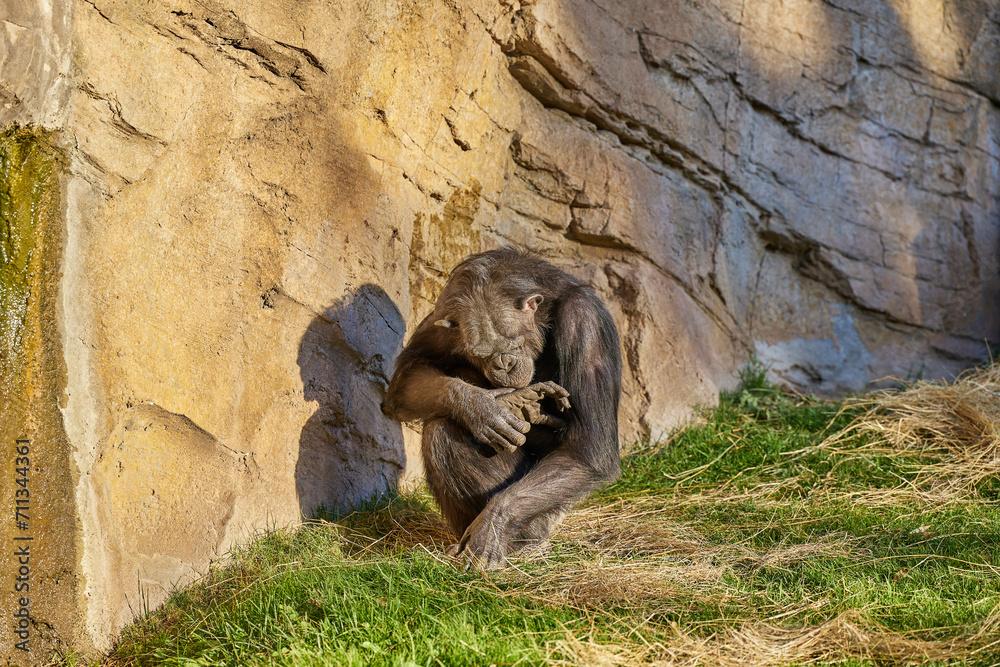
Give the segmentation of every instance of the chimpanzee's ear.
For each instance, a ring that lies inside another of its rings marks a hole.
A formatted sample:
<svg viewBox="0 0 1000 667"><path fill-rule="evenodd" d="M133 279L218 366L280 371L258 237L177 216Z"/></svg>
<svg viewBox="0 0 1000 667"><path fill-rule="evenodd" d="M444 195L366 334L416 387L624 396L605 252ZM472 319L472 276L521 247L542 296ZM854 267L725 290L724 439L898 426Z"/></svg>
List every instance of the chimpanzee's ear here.
<svg viewBox="0 0 1000 667"><path fill-rule="evenodd" d="M444 319L440 319L435 321L433 325L446 328L451 328L457 325L454 321Z"/></svg>
<svg viewBox="0 0 1000 667"><path fill-rule="evenodd" d="M539 304L543 301L543 296L539 294L535 294L526 298L522 307L523 312L536 312Z"/></svg>

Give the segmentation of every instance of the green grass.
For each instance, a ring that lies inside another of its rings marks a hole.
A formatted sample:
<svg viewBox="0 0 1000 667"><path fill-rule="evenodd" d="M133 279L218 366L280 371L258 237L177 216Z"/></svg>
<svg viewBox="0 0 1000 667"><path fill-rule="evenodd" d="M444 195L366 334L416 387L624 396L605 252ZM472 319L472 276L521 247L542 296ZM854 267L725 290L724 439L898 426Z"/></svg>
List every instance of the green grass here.
<svg viewBox="0 0 1000 667"><path fill-rule="evenodd" d="M622 477L569 517L544 557L520 560L500 573L463 572L441 554L448 536L425 492L393 497L347 516L265 536L234 553L230 563L127 629L105 665L237 665L836 664L840 665L929 664L993 665L1000 663L1000 507L995 479L978 480L960 490L925 484L927 467L949 465L925 452L901 452L876 446L860 431L835 447L818 445L861 415L861 409L821 400L781 394L751 367L743 376L743 391L723 395L719 406L663 443L638 447L624 460Z"/></svg>
<svg viewBox="0 0 1000 667"><path fill-rule="evenodd" d="M341 553L341 536L335 527L316 525L291 533L274 533L235 553L234 562L210 576L206 581L173 596L166 607L129 628L109 660L110 664L215 664L238 665L275 664L305 665L432 664L481 664L484 659L501 664L521 654L538 654L542 642L533 636L553 632L568 614L555 614L500 604L489 590L469 584L474 577L439 562L427 552L418 550L371 558L352 558Z"/></svg>

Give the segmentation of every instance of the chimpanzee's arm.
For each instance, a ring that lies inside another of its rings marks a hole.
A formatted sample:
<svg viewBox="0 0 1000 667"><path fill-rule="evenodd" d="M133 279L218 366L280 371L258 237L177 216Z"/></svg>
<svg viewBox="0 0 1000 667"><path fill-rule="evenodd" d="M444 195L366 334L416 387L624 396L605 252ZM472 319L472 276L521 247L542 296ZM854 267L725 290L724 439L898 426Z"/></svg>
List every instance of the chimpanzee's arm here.
<svg viewBox="0 0 1000 667"><path fill-rule="evenodd" d="M555 345L559 369L556 381L572 395L573 409L566 415L567 429L560 448L565 456L573 458L590 469L602 482L617 478L620 471L620 455L618 437L618 408L621 391L622 362L618 332L613 320L604 305L588 287L576 287L567 294L556 313L551 343Z"/></svg>
<svg viewBox="0 0 1000 667"><path fill-rule="evenodd" d="M575 287L564 294L556 310L548 345L554 345L558 361L558 375L555 381L567 390L572 398L572 408L563 415L567 424L557 448L541 460L523 477L493 497L482 512L467 529L458 549L480 568L501 566L511 541L547 539L552 527L565 512L596 488L618 476L620 469L618 437L618 407L621 385L621 358L617 329L606 309L589 288Z"/></svg>
<svg viewBox="0 0 1000 667"><path fill-rule="evenodd" d="M417 420L429 421L440 418L451 419L468 430L477 439L499 450L509 451L525 443L530 424L499 403L489 391L473 385L459 378L449 376L441 369L435 353L441 346L438 336L444 335L427 328L426 319L397 358L395 371L387 390L385 409L392 416L400 421Z"/></svg>

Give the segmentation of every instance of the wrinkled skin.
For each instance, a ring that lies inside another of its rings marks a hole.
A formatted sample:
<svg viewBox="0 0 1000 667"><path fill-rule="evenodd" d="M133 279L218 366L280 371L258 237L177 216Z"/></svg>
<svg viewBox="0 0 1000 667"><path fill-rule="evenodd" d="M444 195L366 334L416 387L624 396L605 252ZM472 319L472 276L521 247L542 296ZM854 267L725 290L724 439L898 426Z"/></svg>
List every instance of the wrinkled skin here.
<svg viewBox="0 0 1000 667"><path fill-rule="evenodd" d="M570 409L569 393L554 382L539 382L522 389L501 388L484 390L488 398L480 396L473 404L464 408L461 413L455 412L455 420L467 428L479 441L484 442L498 451L511 452L525 443L526 435L533 425L541 425L556 429L564 427L566 422L542 411L541 400L547 397L555 399L558 411Z"/></svg>
<svg viewBox="0 0 1000 667"><path fill-rule="evenodd" d="M556 406L560 412L570 409L569 393L565 389L554 382L548 381L533 384L522 389L495 389L490 391L498 402L523 420L533 425L543 425L555 429L560 429L566 426L565 421L542 411L541 401L547 397L555 400Z"/></svg>

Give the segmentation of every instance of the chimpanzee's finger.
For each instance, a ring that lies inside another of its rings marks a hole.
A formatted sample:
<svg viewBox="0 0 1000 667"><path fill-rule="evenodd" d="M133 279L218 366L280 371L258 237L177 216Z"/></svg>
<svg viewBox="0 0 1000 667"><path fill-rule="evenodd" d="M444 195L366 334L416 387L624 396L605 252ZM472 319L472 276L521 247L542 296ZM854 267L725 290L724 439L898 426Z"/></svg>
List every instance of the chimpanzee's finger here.
<svg viewBox="0 0 1000 667"><path fill-rule="evenodd" d="M521 391L532 391L540 397L551 393L554 383L550 381L533 383Z"/></svg>
<svg viewBox="0 0 1000 667"><path fill-rule="evenodd" d="M553 381L546 381L532 386L537 390L553 398L561 398L569 396L569 392L564 388Z"/></svg>
<svg viewBox="0 0 1000 667"><path fill-rule="evenodd" d="M537 383L528 388L533 388L542 393L539 400L544 396L552 397L556 402L558 409L563 410L571 408L568 398L570 393L567 390L553 381L545 381L547 382Z"/></svg>
<svg viewBox="0 0 1000 667"><path fill-rule="evenodd" d="M511 398L515 402L520 405L540 400L543 395L531 386L529 386L518 390Z"/></svg>
<svg viewBox="0 0 1000 667"><path fill-rule="evenodd" d="M497 452L502 452L511 453L516 451L517 447L496 431L491 431L490 433L483 441L491 447Z"/></svg>
<svg viewBox="0 0 1000 667"><path fill-rule="evenodd" d="M518 447L510 443L502 442L499 447L496 451L500 452L501 451L505 453L513 453L517 451Z"/></svg>
<svg viewBox="0 0 1000 667"><path fill-rule="evenodd" d="M497 451L507 451L509 447L513 446L511 442L512 437L506 437L501 431L496 422L483 424L480 428L473 432L473 436L478 440L490 446Z"/></svg>
<svg viewBox="0 0 1000 667"><path fill-rule="evenodd" d="M526 438L524 434L516 430L511 425L505 424L493 427L495 437L492 441L504 448L505 451L514 451L506 449L509 446L520 446L525 444ZM530 430L530 425L527 426Z"/></svg>
<svg viewBox="0 0 1000 667"><path fill-rule="evenodd" d="M511 427L523 434L529 433L530 427L530 423L520 418L520 410L508 412L505 416L506 426Z"/></svg>
<svg viewBox="0 0 1000 667"><path fill-rule="evenodd" d="M554 429L560 429L566 427L566 422L559 418L540 411L534 417L534 423L538 425L542 425L550 427Z"/></svg>

